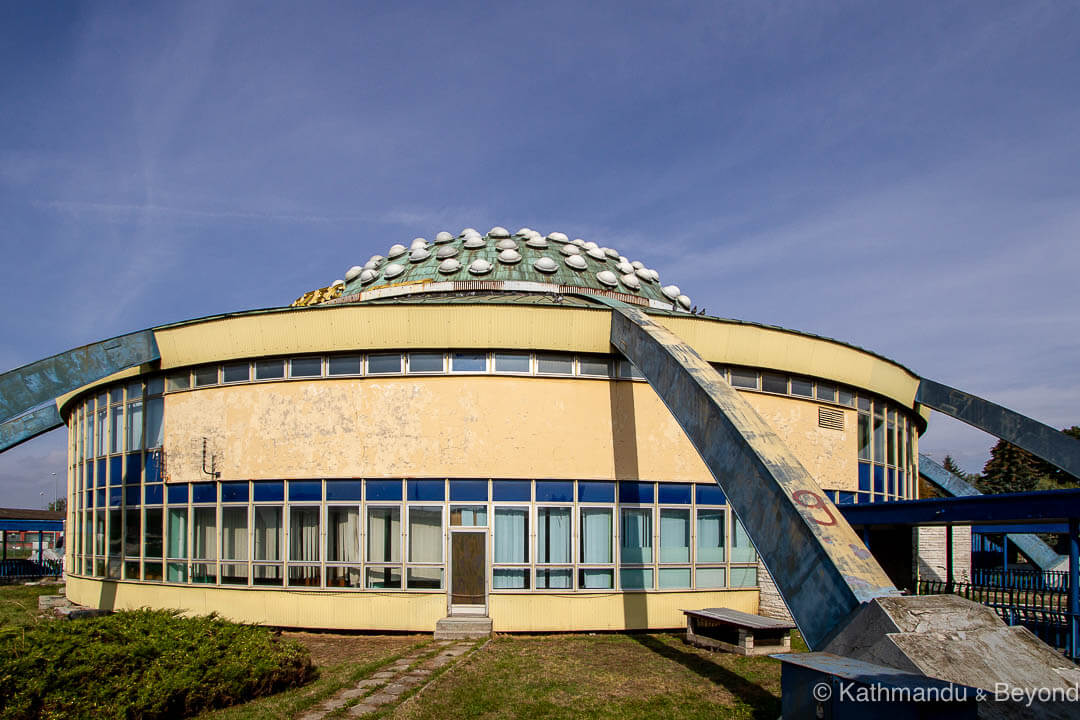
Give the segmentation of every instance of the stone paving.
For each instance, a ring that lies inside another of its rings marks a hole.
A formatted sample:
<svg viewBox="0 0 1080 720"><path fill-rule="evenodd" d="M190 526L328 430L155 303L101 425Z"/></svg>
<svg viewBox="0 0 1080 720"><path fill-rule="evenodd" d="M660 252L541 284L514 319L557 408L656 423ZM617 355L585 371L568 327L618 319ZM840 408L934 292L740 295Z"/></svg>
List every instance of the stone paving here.
<svg viewBox="0 0 1080 720"><path fill-rule="evenodd" d="M345 706L356 699L361 700L347 708L347 717L360 717L398 702L403 694L425 685L429 682L434 671L454 662L474 645L474 641L441 641L436 643L437 653L423 660L432 650L431 646L422 647L399 659L382 670L360 681L352 687L340 691L314 708L301 715L299 720L322 720L328 714Z"/></svg>

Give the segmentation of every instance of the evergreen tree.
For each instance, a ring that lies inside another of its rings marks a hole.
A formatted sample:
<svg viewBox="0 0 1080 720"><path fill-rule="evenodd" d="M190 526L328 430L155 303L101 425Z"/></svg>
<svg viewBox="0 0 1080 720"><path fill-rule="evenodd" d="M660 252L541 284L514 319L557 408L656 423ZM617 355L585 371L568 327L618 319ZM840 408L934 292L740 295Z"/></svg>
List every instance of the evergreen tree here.
<svg viewBox="0 0 1080 720"><path fill-rule="evenodd" d="M955 462L951 456L952 455L946 455L943 464L943 468L962 479L966 479L967 475Z"/></svg>
<svg viewBox="0 0 1080 720"><path fill-rule="evenodd" d="M1030 491L1036 489L1046 478L1044 464L1030 453L1003 440L999 440L990 451L990 457L976 483L979 490L987 494L993 494Z"/></svg>

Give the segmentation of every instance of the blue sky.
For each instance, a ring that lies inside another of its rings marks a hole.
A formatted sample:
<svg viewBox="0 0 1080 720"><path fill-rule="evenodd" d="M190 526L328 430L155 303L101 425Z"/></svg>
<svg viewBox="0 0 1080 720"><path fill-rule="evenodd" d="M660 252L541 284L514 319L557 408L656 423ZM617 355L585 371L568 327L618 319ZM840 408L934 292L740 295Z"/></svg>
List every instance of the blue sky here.
<svg viewBox="0 0 1080 720"><path fill-rule="evenodd" d="M1080 259L1080 7L1073 3L431 3L7 3L0 6L0 275L7 311L0 318L0 371L115 334L217 312L282 305L394 243L448 229L529 226L611 245L657 269L714 315L771 323L843 339L895 358L922 375L977 393L1058 427L1080 423L1080 325L1076 284ZM33 506L52 493L52 472L64 473L64 437L54 432L0 456L0 505ZM980 470L992 439L935 415L922 447L939 458L949 451L969 470Z"/></svg>

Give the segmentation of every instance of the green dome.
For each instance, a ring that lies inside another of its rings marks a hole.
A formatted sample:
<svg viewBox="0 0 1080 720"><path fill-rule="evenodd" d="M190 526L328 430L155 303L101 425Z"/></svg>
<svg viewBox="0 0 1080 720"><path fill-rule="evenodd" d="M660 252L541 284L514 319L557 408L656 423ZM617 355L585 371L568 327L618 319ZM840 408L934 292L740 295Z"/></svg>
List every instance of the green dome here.
<svg viewBox="0 0 1080 720"><path fill-rule="evenodd" d="M545 236L526 227L512 234L500 226L483 235L469 227L457 235L442 231L431 241L418 237L407 246L400 244L392 246L385 256L375 255L364 264L351 267L343 280L301 304L325 302L360 302L426 293L483 290L541 294L578 292L613 296L631 303L662 309L689 310L691 301L675 286L663 286L656 271L620 255L616 250L554 232Z"/></svg>

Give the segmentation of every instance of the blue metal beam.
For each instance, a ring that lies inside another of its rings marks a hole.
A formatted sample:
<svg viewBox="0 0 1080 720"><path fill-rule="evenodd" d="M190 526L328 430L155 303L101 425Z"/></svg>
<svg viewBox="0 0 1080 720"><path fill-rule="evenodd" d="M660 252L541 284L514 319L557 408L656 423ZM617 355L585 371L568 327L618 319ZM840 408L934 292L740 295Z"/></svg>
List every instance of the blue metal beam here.
<svg viewBox="0 0 1080 720"><path fill-rule="evenodd" d="M980 491L926 455L919 454L919 473L929 481L954 497L965 497L983 495ZM1043 541L1032 533L1045 531L1032 530L1027 533L1010 534L1008 539L1034 564L1042 570L1049 570L1056 567L1063 557L1055 552Z"/></svg>
<svg viewBox="0 0 1080 720"><path fill-rule="evenodd" d="M0 522L0 530L6 531L53 532L62 532L64 529L64 520L43 520L21 519L2 519Z"/></svg>
<svg viewBox="0 0 1080 720"><path fill-rule="evenodd" d="M1080 517L1080 489L987 495L840 506L843 516L853 525L924 525L928 526L954 524L1037 524L1066 522L1073 517Z"/></svg>
<svg viewBox="0 0 1080 720"><path fill-rule="evenodd" d="M1064 534L1068 533L1068 524L1064 522L1024 524L984 524L972 525L971 529L973 533L989 535L1007 535L1010 542L1014 542L1014 538L1031 533ZM1051 565L1046 567L1040 566L1039 570L1051 570L1055 567ZM1058 556L1061 560L1066 556Z"/></svg>
<svg viewBox="0 0 1080 720"><path fill-rule="evenodd" d="M62 426L63 424L55 404L49 404L15 418L0 422L0 453L51 430Z"/></svg>
<svg viewBox="0 0 1080 720"><path fill-rule="evenodd" d="M0 422L12 419L50 402L64 394L124 369L158 359L160 356L152 330L143 330L70 350L0 374Z"/></svg>
<svg viewBox="0 0 1080 720"><path fill-rule="evenodd" d="M855 609L871 599L900 594L841 514L775 432L706 361L674 334L653 321L641 310L612 303L611 343L639 369L674 416L725 493L777 585L810 648L822 648Z"/></svg>
<svg viewBox="0 0 1080 720"><path fill-rule="evenodd" d="M1044 424L972 394L923 378L916 394L916 401L932 409L955 418L1030 452L1076 478L1080 479L1080 441Z"/></svg>

